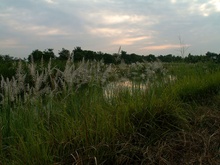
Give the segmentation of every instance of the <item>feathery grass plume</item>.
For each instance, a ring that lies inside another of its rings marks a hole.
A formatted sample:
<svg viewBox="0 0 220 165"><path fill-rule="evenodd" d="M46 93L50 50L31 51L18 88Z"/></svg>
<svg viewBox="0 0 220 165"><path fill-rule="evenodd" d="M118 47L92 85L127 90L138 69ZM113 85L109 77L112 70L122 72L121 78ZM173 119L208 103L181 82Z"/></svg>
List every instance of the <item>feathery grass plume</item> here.
<svg viewBox="0 0 220 165"><path fill-rule="evenodd" d="M19 61L18 64L18 68L16 72L15 77L13 76L9 81L9 78L7 78L5 79L2 75L1 82L1 91L2 95L4 95L2 102L2 103L7 104L11 102L12 103L17 103L21 101L21 98L22 96L25 92L25 79L26 75L24 74L23 73L21 61Z"/></svg>
<svg viewBox="0 0 220 165"><path fill-rule="evenodd" d="M6 105L10 103L11 95L11 84L9 78L4 79L3 75L2 77L1 84L2 88L1 86L2 90L2 94L4 95L2 102L4 106L5 103Z"/></svg>
<svg viewBox="0 0 220 165"><path fill-rule="evenodd" d="M1 82L0 86L1 84L0 88L1 92L0 91L1 99L0 97L1 101L0 99L2 105L4 102L5 97L4 86L5 81L3 76L1 74Z"/></svg>
<svg viewBox="0 0 220 165"><path fill-rule="evenodd" d="M45 72L47 76L44 76L44 81L48 83L47 84L51 91L50 90L51 94L52 94L52 93L57 91L58 87L57 89L58 86L56 80L55 72L56 72L60 71L55 67L52 68L52 64L51 59L50 57L47 67L47 68L44 69L44 73Z"/></svg>
<svg viewBox="0 0 220 165"><path fill-rule="evenodd" d="M47 73L50 75L52 75L54 68L51 68L51 59L50 57L47 67Z"/></svg>
<svg viewBox="0 0 220 165"><path fill-rule="evenodd" d="M102 85L106 84L107 80L111 77L111 75L113 72L112 68L112 64L111 64L109 65L108 65L106 69L103 73L102 77L101 78L101 83Z"/></svg>
<svg viewBox="0 0 220 165"><path fill-rule="evenodd" d="M43 71L39 76L39 72L37 70L36 74L36 78L35 83L33 89L33 94L36 95L37 95L40 90L42 84L43 76Z"/></svg>
<svg viewBox="0 0 220 165"><path fill-rule="evenodd" d="M8 106L1 114L0 144L3 148L0 152L0 164L38 164L72 164L76 163L87 164L135 164L158 164L162 163L175 164L181 164L193 162L219 164L218 154L219 124L219 92L220 73L214 73L198 70L197 66L185 65L180 71L163 73L165 67L150 63L137 63L129 65L105 65L101 62L95 61L84 61L76 64L71 63L63 70L46 66L42 71L36 66L34 73L37 81L33 83L27 82L24 87L25 91L24 97L25 103L21 106ZM1 95L6 103L19 100L20 91L19 84L24 80L19 75L25 76L20 70L17 75L10 79L1 77ZM206 100L209 95L218 94L214 101L210 96L208 105L213 107L203 108L205 113L201 114L201 107L194 109L195 103L191 108L186 99L194 95L193 100L199 96L199 102L202 95ZM92 88L76 91L76 88L83 84L87 84ZM183 77L179 82L179 74L177 81L171 79L177 72ZM47 80L53 81L56 90L52 89ZM52 97L34 97L47 94L47 90ZM54 94L61 92L62 100ZM209 113L213 108L217 111L213 114ZM104 88L96 88L94 84L100 85ZM170 85L164 83L176 82ZM184 159L177 159L183 155ZM102 96L105 91L107 96ZM187 71L188 67L194 67ZM64 88L59 87L62 83ZM185 76L181 75L184 71ZM71 76L70 80L67 75Z"/></svg>
<svg viewBox="0 0 220 165"><path fill-rule="evenodd" d="M28 65L29 71L33 81L34 83L36 80L36 66L34 62L33 56L31 56L31 63Z"/></svg>
<svg viewBox="0 0 220 165"><path fill-rule="evenodd" d="M87 84L91 81L92 78L90 74L91 70L90 72L90 66L89 61L86 62L83 60L79 67L76 70L76 74L77 80L76 78L77 89L82 86L82 85Z"/></svg>
<svg viewBox="0 0 220 165"><path fill-rule="evenodd" d="M18 83L17 87L19 91L20 94L25 93L25 89L26 91L25 87L25 83L26 75L23 69L22 62L23 61L19 60L18 65L18 67L16 71L15 77L17 81L17 85Z"/></svg>
<svg viewBox="0 0 220 165"><path fill-rule="evenodd" d="M104 96L106 96L109 98L114 97L114 92L117 96L117 91L125 89L132 94L137 90L143 91L143 93L147 89L151 88L151 86L156 86L160 87L164 82L162 81L167 75L161 73L164 72L164 68L160 61L155 62L157 63L151 63L147 62L141 63L139 62L130 64L130 65L122 63L116 66L117 70L117 71L120 75L120 78L116 81L104 87Z"/></svg>
<svg viewBox="0 0 220 165"><path fill-rule="evenodd" d="M73 64L74 62L74 54L75 56L74 51L73 49L70 55L70 58L72 62Z"/></svg>
<svg viewBox="0 0 220 165"><path fill-rule="evenodd" d="M44 70L44 61L43 56L41 57L40 70Z"/></svg>
<svg viewBox="0 0 220 165"><path fill-rule="evenodd" d="M161 70L163 66L159 64L145 63L137 63L129 65L122 62L121 64L117 65L109 64L111 65L105 65L103 60L99 61L85 61L85 59L78 63L77 68L70 58L69 58L66 63L65 69L62 71L56 68L51 68L51 58L48 63L47 68L36 70L36 65L33 60L28 66L29 70L32 80L32 84L25 84L25 80L26 74L23 73L21 62L19 62L18 69L15 77L10 82L4 83L4 77L1 82L1 86L5 88L5 94L12 99L21 92L25 93L25 100L27 100L27 94L35 96L33 97L38 97L49 93L58 92L59 90L70 91L75 87L75 90L79 89L82 85L87 84L99 84L103 86L110 80L116 80L120 77L122 79L138 80L149 81L150 78L155 76L155 72L153 69L157 70ZM43 65L43 58L40 64Z"/></svg>
<svg viewBox="0 0 220 165"><path fill-rule="evenodd" d="M121 50L121 45L118 50L117 57L116 56L116 61L118 64L121 60L121 54L120 56Z"/></svg>
<svg viewBox="0 0 220 165"><path fill-rule="evenodd" d="M41 96L45 94L48 94L50 92L51 88L48 83L47 80L48 82L49 76L47 70L42 71L39 75L39 73L38 70L36 74L36 79L35 84L32 90L33 90L33 95L34 93L35 97Z"/></svg>

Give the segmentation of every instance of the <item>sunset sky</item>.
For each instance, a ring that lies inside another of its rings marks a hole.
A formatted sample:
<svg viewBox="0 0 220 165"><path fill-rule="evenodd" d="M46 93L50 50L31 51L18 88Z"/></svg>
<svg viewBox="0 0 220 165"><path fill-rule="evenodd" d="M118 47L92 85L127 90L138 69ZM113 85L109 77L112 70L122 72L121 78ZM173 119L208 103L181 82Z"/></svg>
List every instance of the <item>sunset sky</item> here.
<svg viewBox="0 0 220 165"><path fill-rule="evenodd" d="M187 54L189 53L197 55L204 54L208 51L220 54L220 0L1 0L0 5L0 54L4 55L8 54L14 57L27 57L34 49L44 50L48 48L53 48L56 55L63 48L73 50L75 46L80 46L84 50L102 51L108 53L116 53L120 47L129 53L135 53L141 55L146 55L150 54L159 55L164 55L169 54L180 55L180 50L179 38L181 38L182 44L187 48Z"/></svg>

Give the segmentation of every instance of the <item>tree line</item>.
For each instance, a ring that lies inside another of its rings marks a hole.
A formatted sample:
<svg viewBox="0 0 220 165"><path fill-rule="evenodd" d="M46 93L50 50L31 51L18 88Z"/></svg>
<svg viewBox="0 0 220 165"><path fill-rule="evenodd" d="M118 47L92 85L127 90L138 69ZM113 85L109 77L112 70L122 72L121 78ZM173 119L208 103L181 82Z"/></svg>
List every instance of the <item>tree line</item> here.
<svg viewBox="0 0 220 165"><path fill-rule="evenodd" d="M79 62L83 60L87 61L91 61L95 60L98 61L102 60L106 64L119 64L123 62L129 64L139 62L151 62L158 61L169 63L173 63L171 62L178 63L183 62L188 63L209 62L220 63L220 54L215 53L211 52L208 52L204 55L193 55L189 54L185 57L172 55L172 54L156 56L152 54L146 55L138 55L134 53L130 54L123 50L122 50L117 53L111 54L100 52L96 52L89 50L84 50L80 47L75 47L72 51L62 48L58 53L59 57L55 55L53 49L47 49L43 51L37 49L31 52L27 59L20 59L12 57L8 55L0 55L0 75L4 77L11 77L16 74L16 68L17 66L16 61L20 60L24 63L33 61L38 64L42 62L42 59L46 64L50 59L54 62L51 64L62 70L65 68L66 59L70 59L75 62Z"/></svg>
<svg viewBox="0 0 220 165"><path fill-rule="evenodd" d="M154 56L156 55L151 54L147 55L139 55L134 53L128 54L126 51L122 50L118 53L111 54L100 52L96 52L89 50L84 50L80 47L76 47L71 51L64 48L58 52L59 56L58 57L54 54L53 49L49 49L42 51L41 51L37 49L32 52L28 57L28 61L34 60L35 62L39 61L42 59L46 61L50 59L65 61L69 58L73 58L71 59L75 62L78 62L83 60L90 60L90 61L94 60L98 61L103 60L105 64L109 64L111 63L116 64L121 62L119 61L123 61L127 64L129 64L137 62L142 62L146 61L149 62L153 62L159 60L162 62L183 62L190 63L205 62L209 61L213 62L220 63L220 54L215 53L211 52L208 52L204 55L193 55L189 54L185 57L172 55L173 54Z"/></svg>
<svg viewBox="0 0 220 165"><path fill-rule="evenodd" d="M59 56L56 56L52 49L47 49L43 51L37 49L33 51L32 52L28 57L28 58L23 60L25 61L32 62L30 61L38 62L42 60L47 61L51 59L55 61L65 61L70 58L75 62L79 62L83 60L87 61L91 61L95 60L98 61L102 60L106 64L111 64L109 63L116 64L121 63L122 61L128 64L139 62L153 62L158 60L162 62L183 62L190 63L207 62L211 62L220 63L220 54L215 53L211 52L208 51L205 55L193 55L189 54L185 57L172 55L173 54L154 56L156 55L151 54L147 55L139 55L134 53L128 54L126 51L122 50L120 52L112 54L105 53L101 52L97 52L90 50L84 50L80 47L75 47L72 51L62 48L58 53ZM7 61L7 62L14 61L18 60L18 58L15 58L8 55L1 55L0 53L0 62Z"/></svg>

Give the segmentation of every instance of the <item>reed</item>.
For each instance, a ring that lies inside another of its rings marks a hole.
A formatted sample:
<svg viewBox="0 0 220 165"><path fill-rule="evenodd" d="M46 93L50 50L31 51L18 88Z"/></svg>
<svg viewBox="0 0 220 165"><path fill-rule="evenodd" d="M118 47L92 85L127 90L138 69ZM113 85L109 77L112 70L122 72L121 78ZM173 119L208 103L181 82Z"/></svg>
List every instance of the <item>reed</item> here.
<svg viewBox="0 0 220 165"><path fill-rule="evenodd" d="M182 64L178 65L170 64L163 64L158 61L154 63L138 63L127 65L123 62L118 65L106 65L101 61L83 61L79 63L75 63L69 59L63 70L56 68L51 60L45 65L43 60L39 66L33 62L29 64L19 61L16 74L12 79L1 77L0 142L1 147L0 158L0 164L142 164L176 163L193 162L218 162L217 154L219 153L218 147L219 123L219 113L216 109L220 104L217 98L220 85L220 76L218 68L210 68L203 65L198 66ZM213 125L212 132L206 132L203 136L202 132ZM174 157L181 157L177 148L181 148L181 152L184 156L181 160ZM205 145L208 150L199 152L200 147ZM204 105L210 107L210 113L206 113ZM211 104L207 96L211 96L215 102ZM207 102L202 105L200 101L206 98ZM189 152L192 145L193 154L187 153L188 148ZM214 143L218 146L211 149L207 145L214 147ZM195 135L193 130L199 128ZM192 141L198 139L198 144ZM200 157L194 159L192 155ZM199 141L200 136L204 141Z"/></svg>

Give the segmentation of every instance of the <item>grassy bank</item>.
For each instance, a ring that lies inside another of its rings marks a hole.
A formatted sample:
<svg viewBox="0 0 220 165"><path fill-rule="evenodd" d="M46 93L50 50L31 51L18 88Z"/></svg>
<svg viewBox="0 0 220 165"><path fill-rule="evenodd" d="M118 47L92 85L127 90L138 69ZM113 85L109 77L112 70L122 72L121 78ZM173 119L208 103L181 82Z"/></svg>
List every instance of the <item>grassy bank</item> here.
<svg viewBox="0 0 220 165"><path fill-rule="evenodd" d="M84 62L76 65L68 62L64 71L59 71L55 68L51 68L49 63L45 70L38 71L34 64L30 64L30 73L28 79L22 71L22 66L17 72L17 77L11 80L2 79L2 97L0 128L0 143L1 147L0 156L0 164L142 164L220 164L220 110L220 97L219 93L220 81L220 73L218 65L202 64L171 64L153 63L127 65L123 64L115 66ZM112 90L113 96L105 96L106 87L111 81L116 82L128 81L132 84L127 87L120 86L116 89L114 84L107 90ZM12 87L18 87L15 92ZM141 88L144 83L146 87Z"/></svg>

